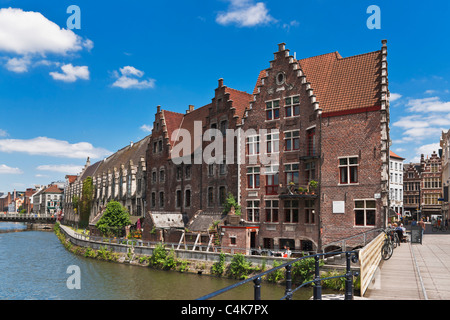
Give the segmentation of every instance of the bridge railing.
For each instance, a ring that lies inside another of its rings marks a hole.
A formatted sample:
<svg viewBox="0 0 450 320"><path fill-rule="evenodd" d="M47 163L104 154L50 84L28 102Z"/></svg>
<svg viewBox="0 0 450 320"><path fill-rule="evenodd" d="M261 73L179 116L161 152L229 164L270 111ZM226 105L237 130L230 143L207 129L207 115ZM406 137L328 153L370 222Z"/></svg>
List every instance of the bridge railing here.
<svg viewBox="0 0 450 320"><path fill-rule="evenodd" d="M56 219L56 215L54 214L35 214L15 213L8 213L4 212L0 214L0 219L6 220L13 219Z"/></svg>
<svg viewBox="0 0 450 320"><path fill-rule="evenodd" d="M353 276L358 274L355 272L351 271L351 262L355 263L358 262L358 251L348 251L346 252L339 252L346 254L346 270L345 274L322 278L320 276L320 259L328 253L320 253L303 257L293 260L244 280L199 298L196 300L207 300L234 289L252 281L254 284L254 300L261 300L261 287L262 277L283 268L286 268L286 285L285 294L281 299L292 300L293 294L301 288L309 284L314 284L313 293L313 300L322 300L322 281L335 278L345 278L345 289L344 300L353 300ZM307 258L314 258L315 262L314 279L303 283L292 290L292 267L294 263Z"/></svg>

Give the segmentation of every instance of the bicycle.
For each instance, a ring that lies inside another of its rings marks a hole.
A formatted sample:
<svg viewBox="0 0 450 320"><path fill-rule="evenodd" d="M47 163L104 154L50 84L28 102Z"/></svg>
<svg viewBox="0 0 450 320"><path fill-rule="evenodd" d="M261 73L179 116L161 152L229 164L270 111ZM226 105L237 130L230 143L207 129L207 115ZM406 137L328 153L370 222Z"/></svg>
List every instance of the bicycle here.
<svg viewBox="0 0 450 320"><path fill-rule="evenodd" d="M436 232L440 231L442 232L446 232L446 230L445 226L441 225L437 226L439 225L433 225L432 228L432 232Z"/></svg>
<svg viewBox="0 0 450 320"><path fill-rule="evenodd" d="M393 253L394 248L394 244L391 238L391 236L387 230L383 230L384 234L385 232L385 237L384 242L382 246L381 251L382 258L383 260L387 260L390 259Z"/></svg>

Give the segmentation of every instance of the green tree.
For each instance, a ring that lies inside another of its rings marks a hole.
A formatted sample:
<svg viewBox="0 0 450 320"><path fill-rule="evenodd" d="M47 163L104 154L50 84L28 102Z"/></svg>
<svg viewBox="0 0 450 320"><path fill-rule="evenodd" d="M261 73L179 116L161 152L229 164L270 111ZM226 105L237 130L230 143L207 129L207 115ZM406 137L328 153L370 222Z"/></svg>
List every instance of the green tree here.
<svg viewBox="0 0 450 320"><path fill-rule="evenodd" d="M229 193L223 205L223 213L225 214L229 213L232 207L234 207L236 216L237 215L241 215L241 206L240 206L235 198L232 193Z"/></svg>
<svg viewBox="0 0 450 320"><path fill-rule="evenodd" d="M103 215L100 219L96 224L96 227L105 235L111 236L116 234L116 232L126 226L131 224L130 216L127 210L118 202L114 201L110 201L107 205L106 209Z"/></svg>

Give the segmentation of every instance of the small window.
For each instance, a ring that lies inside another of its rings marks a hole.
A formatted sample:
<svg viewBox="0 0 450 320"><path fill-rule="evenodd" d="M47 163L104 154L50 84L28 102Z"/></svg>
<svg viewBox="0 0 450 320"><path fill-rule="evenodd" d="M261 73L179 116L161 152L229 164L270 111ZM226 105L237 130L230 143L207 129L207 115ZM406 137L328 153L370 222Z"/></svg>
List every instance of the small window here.
<svg viewBox="0 0 450 320"><path fill-rule="evenodd" d="M236 237L237 236L230 236L230 245L236 245L237 244Z"/></svg>
<svg viewBox="0 0 450 320"><path fill-rule="evenodd" d="M339 183L342 184L349 184L358 183L358 157L347 157L343 158L340 158L339 161Z"/></svg>
<svg viewBox="0 0 450 320"><path fill-rule="evenodd" d="M355 206L354 210L355 214L355 225L358 226L375 226L376 214L376 201L371 199L372 200L355 200Z"/></svg>
<svg viewBox="0 0 450 320"><path fill-rule="evenodd" d="M285 81L285 74L283 72L279 72L276 77L276 81L278 85L282 85Z"/></svg>
<svg viewBox="0 0 450 320"><path fill-rule="evenodd" d="M280 111L279 100L276 100L272 101L266 102L266 120L274 120L279 119L280 115Z"/></svg>

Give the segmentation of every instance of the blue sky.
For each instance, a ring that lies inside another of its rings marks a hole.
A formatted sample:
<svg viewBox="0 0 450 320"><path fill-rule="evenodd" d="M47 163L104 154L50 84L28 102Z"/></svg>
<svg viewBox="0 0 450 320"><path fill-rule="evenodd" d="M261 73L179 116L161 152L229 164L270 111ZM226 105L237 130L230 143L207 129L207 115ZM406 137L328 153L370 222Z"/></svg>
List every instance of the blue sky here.
<svg viewBox="0 0 450 320"><path fill-rule="evenodd" d="M410 161L416 161L421 153L430 154L438 148L441 131L450 129L450 54L449 28L450 1L431 1L425 5L422 1L381 1L350 0L341 5L332 0L288 1L261 0L155 1L0 1L0 191L23 190L36 184L47 184L78 172L88 156L97 161L125 146L146 136L153 121L157 106L184 113L190 103L198 107L210 102L219 78L224 78L224 85L251 93L260 70L268 67L279 42L285 42L287 48L301 58L337 51L344 57L379 50L383 39L388 39L389 83L391 94L391 128L392 150ZM81 29L68 29L67 21L71 14L66 11L71 4L80 7ZM367 22L372 13L366 10L371 4L380 7L380 29L368 29Z"/></svg>

